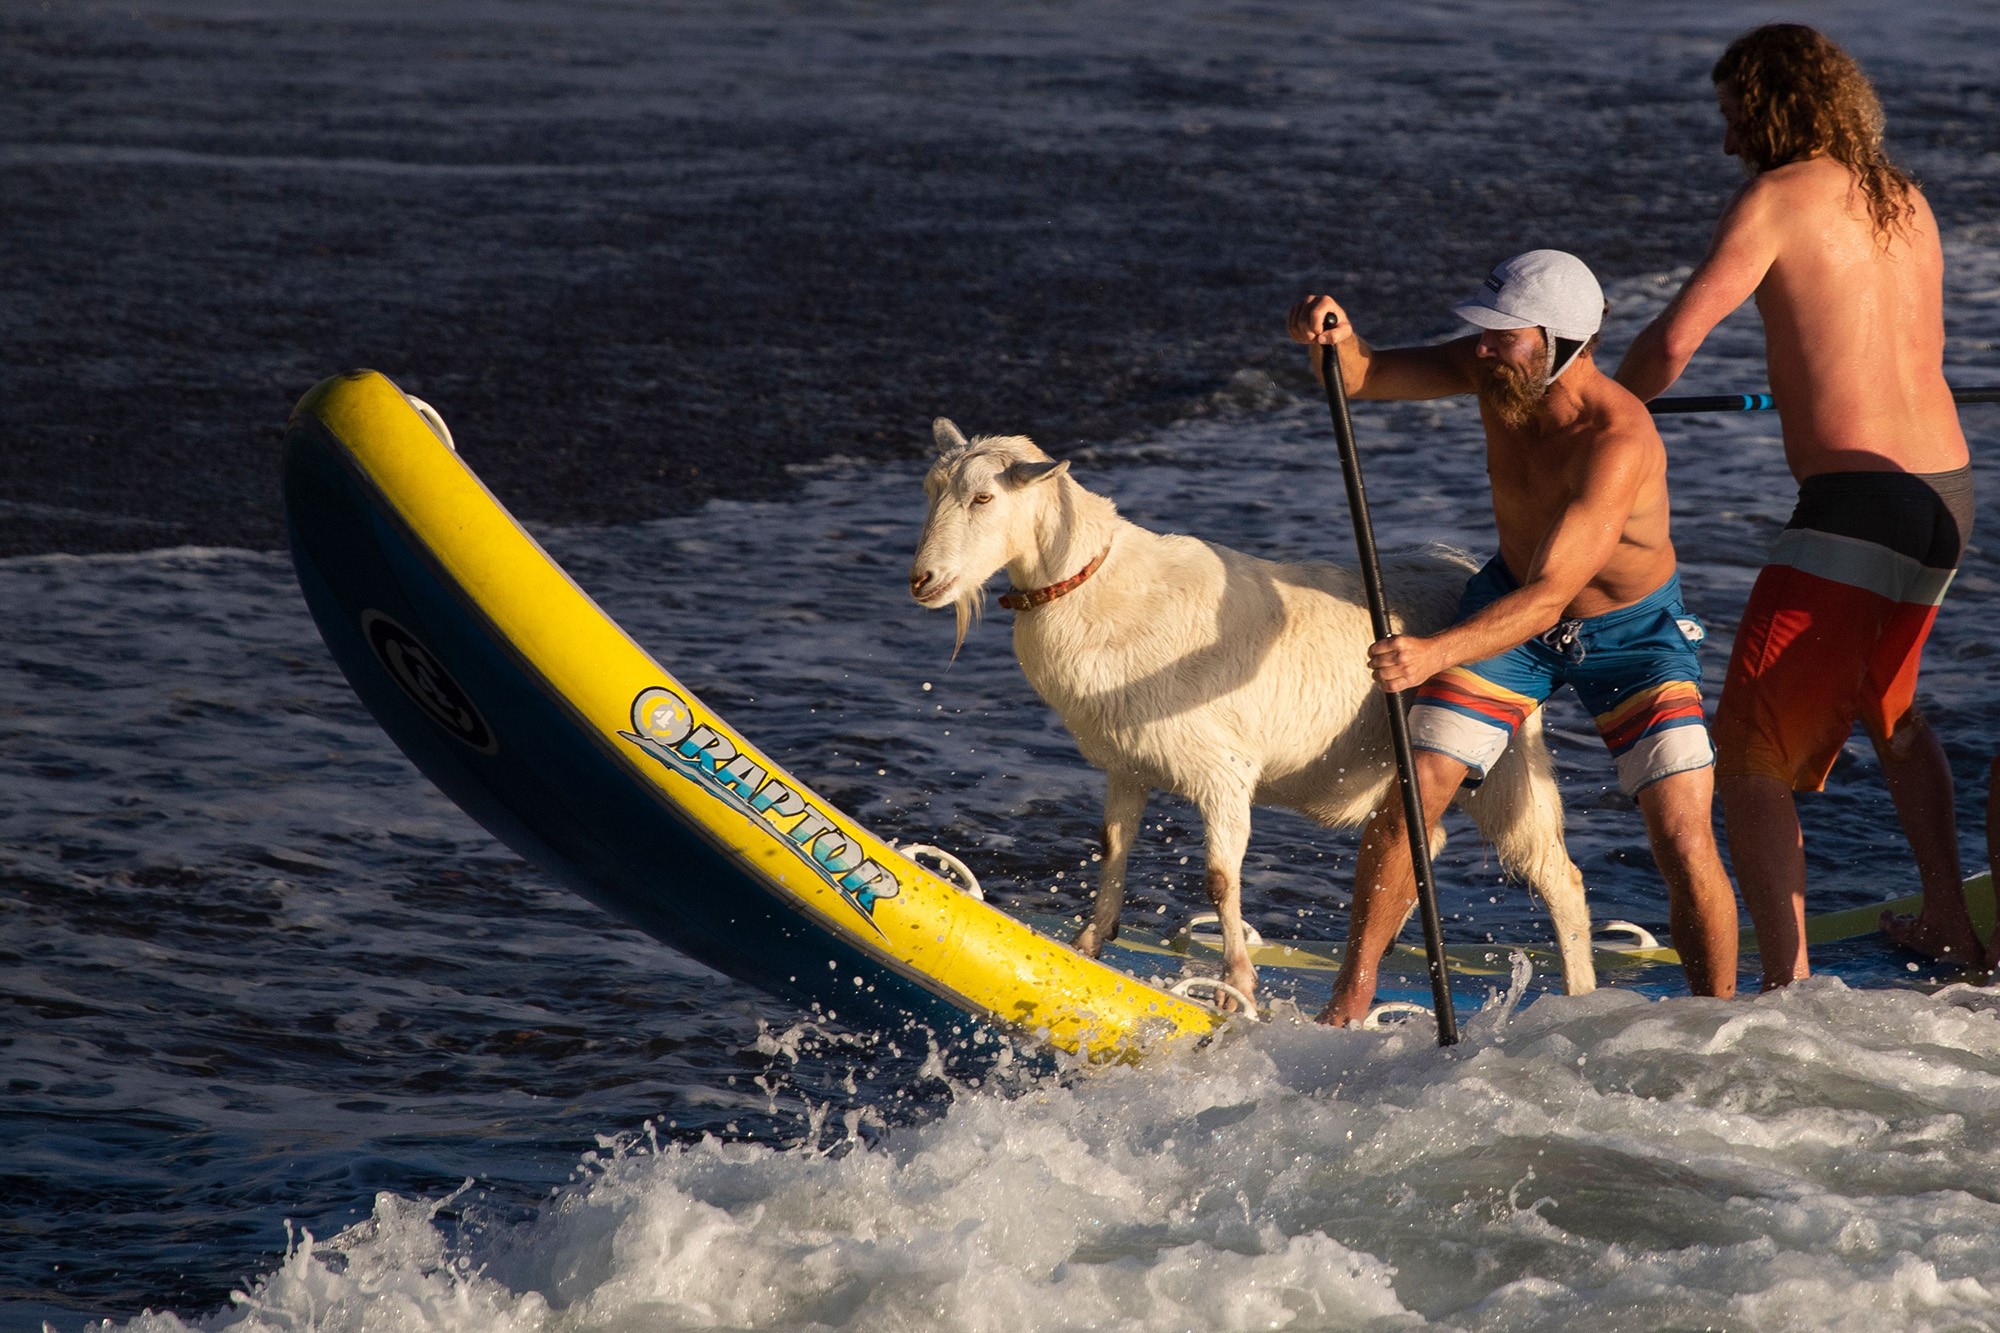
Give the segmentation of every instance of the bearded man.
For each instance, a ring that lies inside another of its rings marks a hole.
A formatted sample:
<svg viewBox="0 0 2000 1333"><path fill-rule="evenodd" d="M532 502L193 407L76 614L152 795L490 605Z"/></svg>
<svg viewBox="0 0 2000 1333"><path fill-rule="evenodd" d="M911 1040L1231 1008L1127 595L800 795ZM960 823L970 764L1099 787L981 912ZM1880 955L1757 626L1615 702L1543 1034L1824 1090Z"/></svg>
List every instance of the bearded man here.
<svg viewBox="0 0 2000 1333"><path fill-rule="evenodd" d="M1668 886L1670 929L1695 994L1733 995L1738 941L1734 895L1716 849L1711 820L1713 751L1703 721L1695 647L1703 631L1682 605L1669 521L1665 449L1642 403L1598 369L1592 355L1605 305L1599 283L1579 258L1560 251L1536 249L1499 265L1479 293L1452 310L1482 332L1436 346L1374 349L1356 335L1340 306L1327 295L1307 296L1291 309L1287 330L1296 342L1334 345L1353 398L1426 399L1477 393L1485 436L1499 553L1468 582L1455 624L1433 636L1396 635L1371 645L1370 666L1382 691L1419 690L1409 726L1423 808L1432 829L1463 782L1482 778L1524 720L1562 683L1576 689L1615 759L1619 785L1642 809L1657 864ZM1363 834L1347 953L1322 1020L1342 1025L1363 1019L1372 1003L1380 960L1407 917L1416 892L1402 804L1393 790Z"/></svg>
<svg viewBox="0 0 2000 1333"><path fill-rule="evenodd" d="M1881 107L1866 77L1846 52L1808 26L1774 23L1737 38L1711 71L1725 128L1722 147L1753 173L1726 208L1706 257L1660 316L1631 344L1616 378L1643 399L1672 385L1710 330L1753 292L1763 318L1770 383L1799 500L1746 605L1715 720L1719 781L1732 860L1757 932L1766 989L1808 975L1804 927L1805 860L1793 791L1819 791L1858 717L1868 732L1920 871L1924 907L1910 922L1884 915L1883 928L1908 948L1970 964L1981 951L1963 896L1951 773L1940 743L1913 706L1920 652L1969 537L1974 503L1967 448L1943 369L1942 257L1936 221L1920 190L1883 152Z"/></svg>

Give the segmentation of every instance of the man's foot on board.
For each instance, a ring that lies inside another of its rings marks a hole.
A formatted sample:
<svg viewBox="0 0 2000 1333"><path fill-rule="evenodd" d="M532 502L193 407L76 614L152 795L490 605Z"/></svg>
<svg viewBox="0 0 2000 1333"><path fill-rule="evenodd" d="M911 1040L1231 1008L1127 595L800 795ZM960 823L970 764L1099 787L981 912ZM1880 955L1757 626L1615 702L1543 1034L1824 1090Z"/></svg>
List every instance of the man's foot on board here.
<svg viewBox="0 0 2000 1333"><path fill-rule="evenodd" d="M1922 914L1907 916L1884 910L1879 921L1880 930L1898 947L1939 961L1975 966L1981 964L1986 951L1976 936L1968 931L1957 933L1926 920Z"/></svg>
<svg viewBox="0 0 2000 1333"><path fill-rule="evenodd" d="M1359 1027L1367 1016L1370 1006L1365 1004L1356 1012L1349 1006L1344 1006L1337 995L1326 1006L1316 1018L1318 1023L1336 1027Z"/></svg>

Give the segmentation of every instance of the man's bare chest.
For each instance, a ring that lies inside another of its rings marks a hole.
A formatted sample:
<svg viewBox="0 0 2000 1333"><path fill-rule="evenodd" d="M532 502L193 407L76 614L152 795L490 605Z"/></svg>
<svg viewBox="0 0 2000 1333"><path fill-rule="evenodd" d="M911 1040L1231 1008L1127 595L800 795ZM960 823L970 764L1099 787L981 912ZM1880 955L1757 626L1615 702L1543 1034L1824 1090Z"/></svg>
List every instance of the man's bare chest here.
<svg viewBox="0 0 2000 1333"><path fill-rule="evenodd" d="M1487 468L1496 522L1504 532L1527 534L1520 530L1531 529L1537 540L1554 522L1571 500L1569 450L1488 446Z"/></svg>

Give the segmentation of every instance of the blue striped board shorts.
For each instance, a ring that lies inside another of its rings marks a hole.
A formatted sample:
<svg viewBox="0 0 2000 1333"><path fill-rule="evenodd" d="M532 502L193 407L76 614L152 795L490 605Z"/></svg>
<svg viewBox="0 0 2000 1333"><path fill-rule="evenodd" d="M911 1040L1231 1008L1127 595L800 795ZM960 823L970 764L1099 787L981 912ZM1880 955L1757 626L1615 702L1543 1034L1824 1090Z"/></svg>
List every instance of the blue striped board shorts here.
<svg viewBox="0 0 2000 1333"><path fill-rule="evenodd" d="M1706 631L1683 606L1678 573L1637 603L1593 617L1563 621L1544 634L1496 656L1446 670L1421 686L1410 714L1411 745L1447 755L1469 766L1475 783L1496 763L1518 726L1562 684L1570 684L1591 715L1616 764L1620 789L1629 795L1662 778L1712 765L1715 755L1703 717L1696 648ZM1470 579L1457 609L1461 621L1520 586L1498 555Z"/></svg>

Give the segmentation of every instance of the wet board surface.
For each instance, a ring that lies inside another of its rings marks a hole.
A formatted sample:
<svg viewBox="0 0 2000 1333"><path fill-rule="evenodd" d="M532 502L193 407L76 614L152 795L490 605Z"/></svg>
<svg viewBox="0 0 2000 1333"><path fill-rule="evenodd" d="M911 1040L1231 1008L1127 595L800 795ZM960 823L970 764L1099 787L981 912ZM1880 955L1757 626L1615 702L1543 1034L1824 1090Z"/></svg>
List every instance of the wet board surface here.
<svg viewBox="0 0 2000 1333"><path fill-rule="evenodd" d="M1912 894L1886 902L1808 915L1807 942L1815 951L1815 969L1836 974L1856 985L1911 984L1908 956L1880 934L1878 922L1883 910L1912 915L1920 907L1921 895ZM1222 951L1215 929L1163 932L1142 926L1124 926L1102 956L1116 967L1157 984L1169 985L1187 975L1219 975ZM1456 944L1446 948L1457 1003L1477 1007L1491 988L1510 984L1518 956L1532 968L1530 991L1561 990L1560 956L1547 944ZM1291 999L1302 1008L1323 1003L1345 954L1344 942L1327 940L1266 941L1251 951L1265 999ZM1592 954L1600 986L1614 986L1659 996L1683 992L1678 952L1664 942L1657 948L1607 946L1602 936ZM1426 956L1421 946L1400 940L1382 962L1379 999L1430 1003ZM1965 895L1976 928L1984 938L1994 929L1996 911L1992 877L1984 872L1965 880ZM1041 934L1064 940L1077 929L1075 919L1035 915L1028 918ZM1758 952L1755 931L1745 926L1739 938L1740 958L1748 960Z"/></svg>

